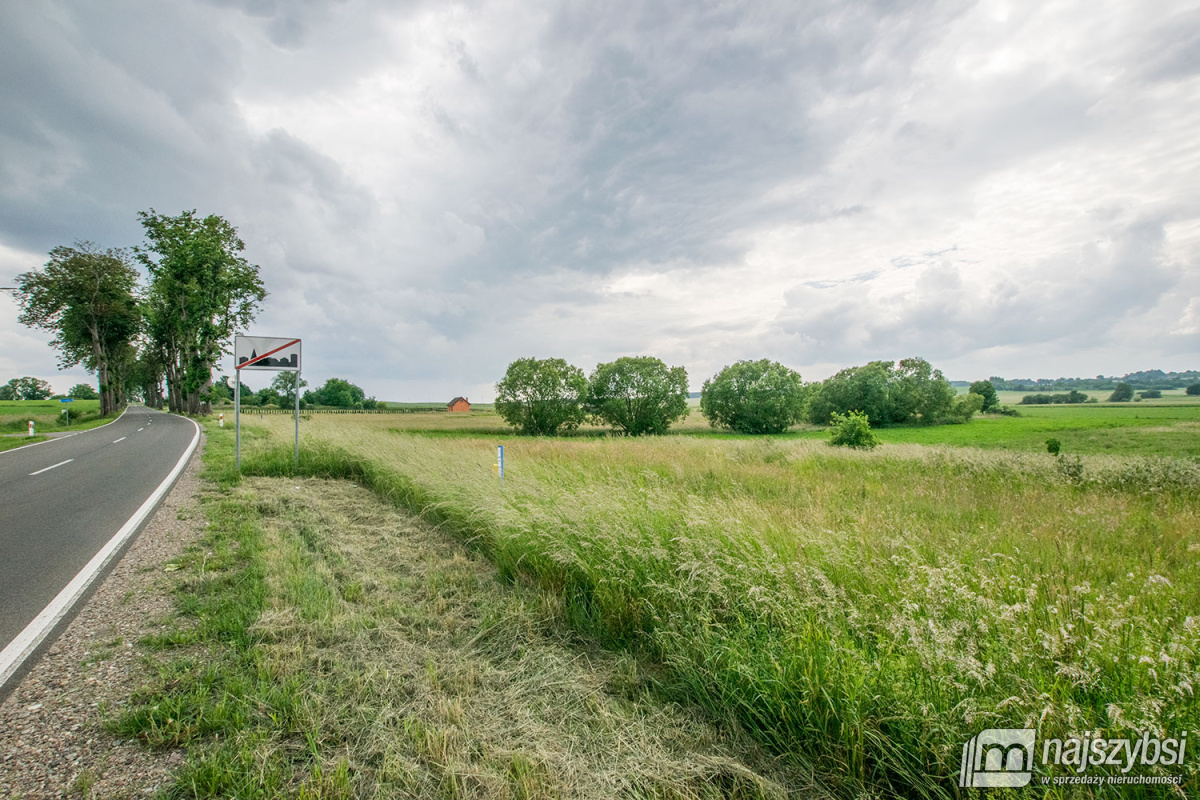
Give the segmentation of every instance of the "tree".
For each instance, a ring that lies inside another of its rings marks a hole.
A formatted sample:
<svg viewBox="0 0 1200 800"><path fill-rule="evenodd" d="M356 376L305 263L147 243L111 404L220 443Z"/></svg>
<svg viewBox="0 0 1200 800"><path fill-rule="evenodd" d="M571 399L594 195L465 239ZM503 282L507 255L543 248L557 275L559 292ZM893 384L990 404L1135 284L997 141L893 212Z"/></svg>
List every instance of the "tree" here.
<svg viewBox="0 0 1200 800"><path fill-rule="evenodd" d="M589 380L588 394L585 404L587 410L614 428L622 429L627 435L658 434L665 433L671 423L687 415L688 385L687 374L683 367L668 368L660 359L652 357L622 357L613 362L598 365Z"/></svg>
<svg viewBox="0 0 1200 800"><path fill-rule="evenodd" d="M997 390L991 381L985 380L971 382L968 392L980 395L983 399L983 405L981 411L986 412L999 405Z"/></svg>
<svg viewBox="0 0 1200 800"><path fill-rule="evenodd" d="M1191 396L1200 396L1200 383L1196 383L1186 387L1185 394Z"/></svg>
<svg viewBox="0 0 1200 800"><path fill-rule="evenodd" d="M957 392L940 371L933 368L925 359L913 357L896 362L877 361L858 367L847 368L813 387L807 408L807 419L816 424L828 424L833 413L845 414L855 410L866 414L873 425L891 425L917 422L932 423L962 421L964 407L956 402Z"/></svg>
<svg viewBox="0 0 1200 800"><path fill-rule="evenodd" d="M364 391L359 387L346 380L337 378L330 378L318 390L306 392L303 396L305 402L312 405L325 406L339 408L362 408L366 399Z"/></svg>
<svg viewBox="0 0 1200 800"><path fill-rule="evenodd" d="M273 387L269 386L260 390L256 393L257 405L261 406L276 405L274 406L285 407L278 392Z"/></svg>
<svg viewBox="0 0 1200 800"><path fill-rule="evenodd" d="M522 433L532 435L556 435L561 431L574 430L584 420L585 410L583 406L588 390L588 383L583 371L559 358L539 359L530 357L519 359L509 364L504 377L496 386L495 410L503 419Z"/></svg>
<svg viewBox="0 0 1200 800"><path fill-rule="evenodd" d="M146 235L147 245L137 248L138 257L150 273L151 282L147 300L150 338L164 366L170 410L198 414L212 413L209 398L213 365L227 349L235 330L244 329L256 316L258 306L267 294L260 279L258 266L249 263L241 254L245 247L231 223L216 215L199 218L194 209L173 217L151 211L138 213Z"/></svg>
<svg viewBox="0 0 1200 800"><path fill-rule="evenodd" d="M11 379L7 384L8 394L11 400L42 400L49 399L53 394L53 389L48 382L34 377L27 376Z"/></svg>
<svg viewBox="0 0 1200 800"><path fill-rule="evenodd" d="M138 276L125 251L119 249L99 250L90 242L78 242L74 247L54 247L44 270L19 274L17 298L23 310L18 319L24 325L54 332L52 343L60 352L60 369L82 363L97 375L100 389L101 413L108 416L125 402L125 381L132 358L133 342L142 327L141 311L135 296Z"/></svg>
<svg viewBox="0 0 1200 800"><path fill-rule="evenodd" d="M833 413L847 414L851 411L857 411L864 414L876 424L887 424L891 418L888 384L891 378L892 362L875 361L859 367L846 368L813 387L809 396L806 415L809 421L815 424L829 424Z"/></svg>
<svg viewBox="0 0 1200 800"><path fill-rule="evenodd" d="M72 387L68 392L68 397L75 399L92 400L99 399L100 395L88 384L80 383Z"/></svg>
<svg viewBox="0 0 1200 800"><path fill-rule="evenodd" d="M1127 402L1133 399L1134 395L1134 390L1131 384L1122 382L1117 384L1114 390L1108 398L1108 402Z"/></svg>
<svg viewBox="0 0 1200 800"><path fill-rule="evenodd" d="M13 384L11 381L10 382L0 386L0 401L13 401L17 399Z"/></svg>
<svg viewBox="0 0 1200 800"><path fill-rule="evenodd" d="M233 401L233 392L228 383L228 376L222 375L212 386L210 392L210 402L214 404Z"/></svg>
<svg viewBox="0 0 1200 800"><path fill-rule="evenodd" d="M700 406L702 413L711 425L749 434L781 433L801 419L804 407L805 391L801 377L798 373L776 362L763 359L758 361L741 361L726 367L703 385Z"/></svg>
<svg viewBox="0 0 1200 800"><path fill-rule="evenodd" d="M295 386L296 380L296 374L289 371L277 372L269 387L279 396L279 405L284 408L293 408L295 404L296 390ZM300 379L300 387L302 388L308 385L307 381Z"/></svg>

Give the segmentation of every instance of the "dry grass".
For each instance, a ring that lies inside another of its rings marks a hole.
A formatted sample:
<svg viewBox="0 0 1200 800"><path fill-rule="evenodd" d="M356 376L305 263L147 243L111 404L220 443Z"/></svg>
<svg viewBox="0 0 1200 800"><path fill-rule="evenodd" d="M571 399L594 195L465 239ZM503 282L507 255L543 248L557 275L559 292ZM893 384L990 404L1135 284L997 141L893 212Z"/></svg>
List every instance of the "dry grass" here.
<svg viewBox="0 0 1200 800"><path fill-rule="evenodd" d="M270 600L255 629L274 672L337 687L337 697L320 697L315 728L321 732L327 772L345 762L358 795L431 797L544 798L651 797L782 797L787 795L761 755L680 709L646 696L640 667L632 658L577 646L563 627L556 599L524 587L501 584L495 567L436 530L387 504L366 490L338 481L257 479L245 487L260 499Z"/></svg>

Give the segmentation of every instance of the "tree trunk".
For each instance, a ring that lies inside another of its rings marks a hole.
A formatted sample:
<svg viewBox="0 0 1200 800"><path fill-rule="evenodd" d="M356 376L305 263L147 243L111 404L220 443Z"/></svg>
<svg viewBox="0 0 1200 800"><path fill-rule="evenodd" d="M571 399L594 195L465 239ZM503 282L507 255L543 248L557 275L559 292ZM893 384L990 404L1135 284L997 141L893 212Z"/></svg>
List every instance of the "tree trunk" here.
<svg viewBox="0 0 1200 800"><path fill-rule="evenodd" d="M208 372L208 377L200 392L205 397L210 398L201 402L200 409L200 414L204 416L211 416L212 412L211 398L211 394L213 382L211 375L211 365Z"/></svg>

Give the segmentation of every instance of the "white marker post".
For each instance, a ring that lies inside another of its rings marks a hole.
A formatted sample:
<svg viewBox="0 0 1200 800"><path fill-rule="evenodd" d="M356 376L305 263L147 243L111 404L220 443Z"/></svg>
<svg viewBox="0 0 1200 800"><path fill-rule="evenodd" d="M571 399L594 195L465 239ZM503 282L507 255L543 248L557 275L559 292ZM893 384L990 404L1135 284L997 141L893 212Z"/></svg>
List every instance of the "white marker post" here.
<svg viewBox="0 0 1200 800"><path fill-rule="evenodd" d="M30 420L28 424L28 436L32 438L35 434L34 432L35 428L34 421Z"/></svg>
<svg viewBox="0 0 1200 800"><path fill-rule="evenodd" d="M235 339L234 353L237 384L235 391L235 459L236 467L240 474L240 400L241 370L295 371L295 431L294 464L298 469L299 386L301 363L301 342L300 338L256 337L237 335Z"/></svg>
<svg viewBox="0 0 1200 800"><path fill-rule="evenodd" d="M498 445L497 462L497 470L500 483L503 484L504 474L504 449L503 445Z"/></svg>

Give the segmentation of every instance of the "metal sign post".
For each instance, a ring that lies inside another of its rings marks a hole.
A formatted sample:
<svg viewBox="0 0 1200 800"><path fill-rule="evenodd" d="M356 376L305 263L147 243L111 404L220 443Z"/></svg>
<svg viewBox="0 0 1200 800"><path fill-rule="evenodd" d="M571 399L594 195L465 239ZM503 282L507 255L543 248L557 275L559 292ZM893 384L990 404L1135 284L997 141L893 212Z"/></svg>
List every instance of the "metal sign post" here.
<svg viewBox="0 0 1200 800"><path fill-rule="evenodd" d="M235 463L240 474L240 402L241 370L284 371L295 371L295 427L294 466L298 468L299 416L299 394L301 359L301 342L300 338L254 337L237 335L235 339L234 353L237 384L235 391Z"/></svg>

